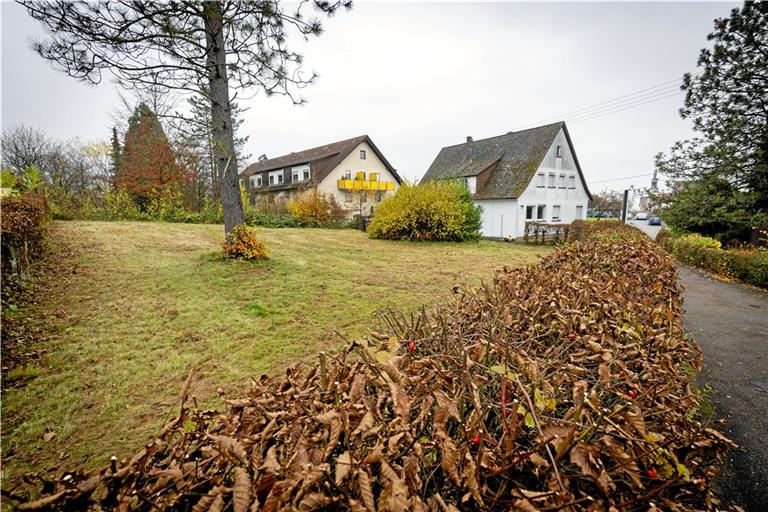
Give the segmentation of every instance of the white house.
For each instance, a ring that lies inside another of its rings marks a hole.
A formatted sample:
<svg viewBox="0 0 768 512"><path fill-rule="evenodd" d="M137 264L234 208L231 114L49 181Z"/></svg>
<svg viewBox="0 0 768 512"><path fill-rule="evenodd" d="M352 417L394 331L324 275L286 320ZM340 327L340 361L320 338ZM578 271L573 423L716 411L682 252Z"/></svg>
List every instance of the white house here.
<svg viewBox="0 0 768 512"><path fill-rule="evenodd" d="M523 237L526 220L559 224L585 218L588 202L591 198L567 128L564 121L552 124L475 141L470 136L465 143L442 148L422 179L462 179L470 192L476 204L482 207L482 235L486 237Z"/></svg>
<svg viewBox="0 0 768 512"><path fill-rule="evenodd" d="M297 194L312 190L316 190L332 195L349 216L356 214L368 215L373 207L386 197L393 194L403 181L381 152L367 135L357 137L253 163L240 172L240 179L246 186L252 203L266 202L274 204L278 210Z"/></svg>

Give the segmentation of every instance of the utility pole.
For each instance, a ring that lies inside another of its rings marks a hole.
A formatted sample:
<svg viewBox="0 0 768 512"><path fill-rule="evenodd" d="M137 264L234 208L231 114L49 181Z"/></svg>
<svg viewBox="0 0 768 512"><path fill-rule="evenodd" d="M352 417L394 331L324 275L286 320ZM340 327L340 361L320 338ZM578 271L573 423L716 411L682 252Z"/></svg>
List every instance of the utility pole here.
<svg viewBox="0 0 768 512"><path fill-rule="evenodd" d="M621 219L622 223L626 223L627 216L628 202L628 197L629 191L630 190L626 189L624 190L623 199L622 210L621 215Z"/></svg>

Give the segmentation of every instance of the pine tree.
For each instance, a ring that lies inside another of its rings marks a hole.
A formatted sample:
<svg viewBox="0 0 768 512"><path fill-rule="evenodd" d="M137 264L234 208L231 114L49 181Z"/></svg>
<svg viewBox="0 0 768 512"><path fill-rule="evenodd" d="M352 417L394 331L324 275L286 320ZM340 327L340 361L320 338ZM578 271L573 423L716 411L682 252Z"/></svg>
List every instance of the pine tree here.
<svg viewBox="0 0 768 512"><path fill-rule="evenodd" d="M122 149L119 136L116 127L113 127L112 131L111 148L111 167L110 172L113 180L117 179L120 172L120 162L122 154Z"/></svg>

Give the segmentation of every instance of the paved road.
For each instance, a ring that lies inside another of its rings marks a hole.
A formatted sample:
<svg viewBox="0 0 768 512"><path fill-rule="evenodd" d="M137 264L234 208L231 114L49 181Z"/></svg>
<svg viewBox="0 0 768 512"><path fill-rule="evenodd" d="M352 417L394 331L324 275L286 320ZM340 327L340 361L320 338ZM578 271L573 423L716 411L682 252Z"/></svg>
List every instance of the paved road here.
<svg viewBox="0 0 768 512"><path fill-rule="evenodd" d="M734 503L749 511L768 511L768 292L760 291L743 285L728 283L712 278L697 270L680 265L680 279L684 287L685 311L684 325L699 343L704 353L704 369L699 382L712 386L714 392L712 400L718 418L726 420L725 433L739 444L739 448L731 450L718 482L718 492L723 500L723 504Z"/></svg>
<svg viewBox="0 0 768 512"><path fill-rule="evenodd" d="M662 226L654 226L648 225L648 221L638 221L630 220L626 222L638 228L645 233L650 237L655 240L656 236L661 229Z"/></svg>

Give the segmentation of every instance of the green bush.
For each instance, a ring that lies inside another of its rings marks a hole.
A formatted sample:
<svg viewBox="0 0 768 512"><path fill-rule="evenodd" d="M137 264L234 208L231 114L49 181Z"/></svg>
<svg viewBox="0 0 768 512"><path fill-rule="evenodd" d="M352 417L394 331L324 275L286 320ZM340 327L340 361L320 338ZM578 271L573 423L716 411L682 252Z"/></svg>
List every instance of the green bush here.
<svg viewBox="0 0 768 512"><path fill-rule="evenodd" d="M688 234L678 237L673 237L667 231L668 235L657 237L657 241L682 262L726 277L740 280L764 288L768 288L768 250L762 249L723 249L719 241L714 239L696 234Z"/></svg>
<svg viewBox="0 0 768 512"><path fill-rule="evenodd" d="M383 201L376 209L368 230L370 238L430 241L466 241L479 239L481 223L481 208L473 204L470 194L463 185L453 182L435 180L419 185L402 185L394 196Z"/></svg>

